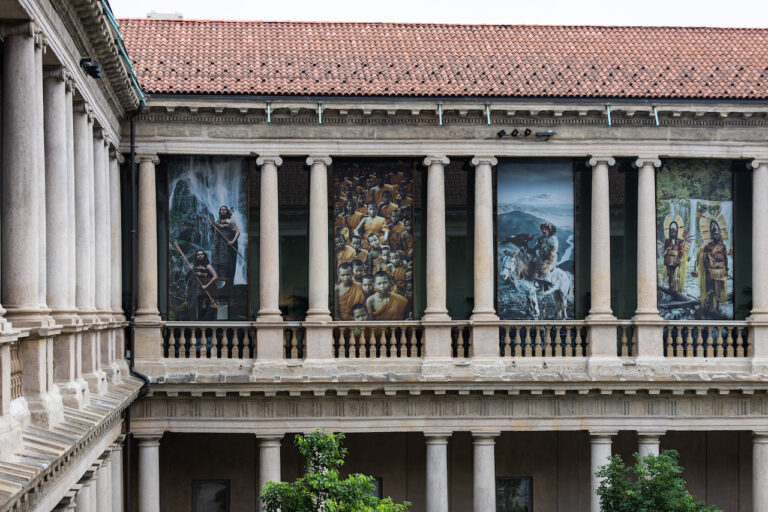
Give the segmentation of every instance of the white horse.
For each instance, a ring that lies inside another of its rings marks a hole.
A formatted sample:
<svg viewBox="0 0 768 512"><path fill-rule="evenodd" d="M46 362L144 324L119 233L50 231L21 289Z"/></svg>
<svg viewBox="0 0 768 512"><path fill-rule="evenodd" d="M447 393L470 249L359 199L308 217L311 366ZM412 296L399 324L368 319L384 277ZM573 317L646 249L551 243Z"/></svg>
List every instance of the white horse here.
<svg viewBox="0 0 768 512"><path fill-rule="evenodd" d="M504 255L502 259L500 272L502 280L510 283L525 294L528 310L534 320L540 319L541 312L539 306L539 298L553 293L555 309L555 320L565 320L567 316L567 302L572 290L572 279L568 273L557 267L552 270L547 277L550 284L548 287L542 280L534 278L531 271L531 257L528 252L514 244L513 247L504 251Z"/></svg>

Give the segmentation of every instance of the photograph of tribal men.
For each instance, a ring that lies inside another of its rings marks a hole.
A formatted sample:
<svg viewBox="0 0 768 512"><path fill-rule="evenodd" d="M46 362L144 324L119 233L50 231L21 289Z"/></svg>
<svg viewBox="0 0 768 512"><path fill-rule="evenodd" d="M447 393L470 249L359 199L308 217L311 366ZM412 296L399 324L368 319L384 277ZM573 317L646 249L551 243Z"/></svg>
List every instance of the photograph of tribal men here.
<svg viewBox="0 0 768 512"><path fill-rule="evenodd" d="M666 160L657 172L657 258L658 308L662 317L671 320L705 319L710 320L733 319L734 310L733 293L733 177L731 161L713 160Z"/></svg>
<svg viewBox="0 0 768 512"><path fill-rule="evenodd" d="M500 162L497 173L497 198L498 316L503 319L565 320L574 318L574 186L573 161L564 159L522 159Z"/></svg>
<svg viewBox="0 0 768 512"><path fill-rule="evenodd" d="M169 238L168 269L168 319L196 321L231 320L247 320L248 305L247 260L247 164L244 158L216 157L180 157L169 160L169 208L168 231Z"/></svg>
<svg viewBox="0 0 768 512"><path fill-rule="evenodd" d="M333 205L334 209L334 319L348 321L370 321L408 320L413 318L413 174L411 166L406 163L378 162L363 164L341 162L334 165Z"/></svg>

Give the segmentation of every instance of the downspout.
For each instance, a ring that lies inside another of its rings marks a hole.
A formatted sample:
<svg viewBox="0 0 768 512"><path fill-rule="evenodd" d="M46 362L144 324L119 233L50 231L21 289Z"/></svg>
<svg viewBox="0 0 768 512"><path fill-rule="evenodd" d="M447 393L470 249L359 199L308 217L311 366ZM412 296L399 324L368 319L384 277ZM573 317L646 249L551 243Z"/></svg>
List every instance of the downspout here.
<svg viewBox="0 0 768 512"><path fill-rule="evenodd" d="M135 370L135 329L136 293L138 276L137 267L137 217L138 213L137 190L137 170L135 154L135 117L143 111L143 103L130 115L130 159L129 176L130 198L130 295L128 337L129 363L130 374L143 380L144 384L140 390L136 400L140 399L149 392L150 384L149 377ZM126 408L124 419L125 423L124 466L124 494L123 492L124 509L128 511L133 510L132 503L132 458L133 436L131 429L131 405Z"/></svg>

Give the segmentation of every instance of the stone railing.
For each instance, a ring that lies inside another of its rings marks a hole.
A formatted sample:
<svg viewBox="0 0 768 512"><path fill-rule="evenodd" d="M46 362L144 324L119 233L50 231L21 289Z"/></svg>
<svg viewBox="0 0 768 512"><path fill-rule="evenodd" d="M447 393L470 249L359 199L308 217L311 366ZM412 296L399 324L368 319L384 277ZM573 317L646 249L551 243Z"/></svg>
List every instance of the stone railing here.
<svg viewBox="0 0 768 512"><path fill-rule="evenodd" d="M18 341L10 343L10 398L11 400L22 397L23 392L23 360L20 356L20 345Z"/></svg>
<svg viewBox="0 0 768 512"><path fill-rule="evenodd" d="M167 322L162 332L164 357L174 359L216 358L227 359L247 359L256 357L256 331L249 322L218 322L214 323L192 322Z"/></svg>
<svg viewBox="0 0 768 512"><path fill-rule="evenodd" d="M736 357L747 357L751 355L751 349L748 325L742 321L679 321L665 325L663 329L664 349L665 357L686 357L709 358Z"/></svg>
<svg viewBox="0 0 768 512"><path fill-rule="evenodd" d="M499 326L500 346L500 355L504 357L582 357L587 354L588 338L588 330L584 321L570 320L572 321L517 321L510 323L504 322Z"/></svg>
<svg viewBox="0 0 768 512"><path fill-rule="evenodd" d="M321 325L292 321L263 326L256 322L167 322L162 329L163 357L169 359L258 359L258 343L273 343L258 335L262 327L280 333L274 341L283 343L277 357L287 360L304 360L308 344L315 351L319 345L326 347L319 357L339 359L387 359L432 357L428 348L429 341L445 344L442 354L459 359L478 357L474 343L484 343L486 358L491 344L493 353L504 358L584 358L594 356L631 358L638 357L638 332L642 326L630 320L591 322L587 320L543 321L501 321L495 322L448 321L437 324L418 321L386 322L329 322ZM751 357L750 326L745 321L680 321L657 323L659 355L678 358Z"/></svg>
<svg viewBox="0 0 768 512"><path fill-rule="evenodd" d="M422 335L422 327L420 321L410 322L334 322L333 332L334 355L338 358L388 358L421 357Z"/></svg>

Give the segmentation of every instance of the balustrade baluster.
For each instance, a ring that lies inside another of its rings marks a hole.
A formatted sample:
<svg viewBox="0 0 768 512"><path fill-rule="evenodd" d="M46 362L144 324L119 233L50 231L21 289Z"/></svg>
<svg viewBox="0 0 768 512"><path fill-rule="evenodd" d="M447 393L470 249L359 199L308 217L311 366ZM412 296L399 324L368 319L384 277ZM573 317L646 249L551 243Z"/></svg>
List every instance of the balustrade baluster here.
<svg viewBox="0 0 768 512"><path fill-rule="evenodd" d="M531 335L531 326L525 326L524 329L525 329L524 350L524 357L533 357L533 349Z"/></svg>
<svg viewBox="0 0 768 512"><path fill-rule="evenodd" d="M552 334L551 327L545 326L541 327L544 337L543 342L544 340L544 357L552 357Z"/></svg>
<svg viewBox="0 0 768 512"><path fill-rule="evenodd" d="M409 357L418 357L418 351L416 333L416 328L411 328L410 333Z"/></svg>
<svg viewBox="0 0 768 512"><path fill-rule="evenodd" d="M716 348L716 357L724 357L724 342L722 334L722 327L714 327L717 331Z"/></svg>
<svg viewBox="0 0 768 512"><path fill-rule="evenodd" d="M563 355L562 338L561 334L562 326L555 326L554 329L555 329L554 356L556 357L560 357Z"/></svg>
<svg viewBox="0 0 768 512"><path fill-rule="evenodd" d="M734 357L734 342L732 334L732 327L726 326L727 337L726 340L726 357Z"/></svg>
<svg viewBox="0 0 768 512"><path fill-rule="evenodd" d="M580 326L576 326L575 329L576 333L575 338L575 357L582 357L584 353L584 349L582 339L582 329Z"/></svg>
<svg viewBox="0 0 768 512"><path fill-rule="evenodd" d="M683 346L682 327L676 327L676 335L675 340L676 346L675 353L676 357L684 357Z"/></svg>
<svg viewBox="0 0 768 512"><path fill-rule="evenodd" d="M694 357L694 350L692 334L692 327L688 326L686 329L685 349L686 357Z"/></svg>
<svg viewBox="0 0 768 512"><path fill-rule="evenodd" d="M511 356L512 351L511 344L510 332L510 327L509 326L501 328L504 329L503 350L502 354L505 358Z"/></svg>
<svg viewBox="0 0 768 512"><path fill-rule="evenodd" d="M621 356L625 357L629 355L627 335L625 326L620 326L619 328L621 332L620 344L621 350Z"/></svg>
<svg viewBox="0 0 768 512"><path fill-rule="evenodd" d="M704 340L702 336L702 327L695 327L697 334L695 343L696 347L696 357L704 357L705 344Z"/></svg>
<svg viewBox="0 0 768 512"><path fill-rule="evenodd" d="M714 357L715 353L713 344L714 342L711 330L708 326L706 329L706 357Z"/></svg>
<svg viewBox="0 0 768 512"><path fill-rule="evenodd" d="M458 327L457 344L457 358L465 358L465 345L464 347L465 339L465 327Z"/></svg>
<svg viewBox="0 0 768 512"><path fill-rule="evenodd" d="M737 336L736 343L736 357L744 357L744 345L743 347L744 341L742 335L742 327L736 327Z"/></svg>
<svg viewBox="0 0 768 512"><path fill-rule="evenodd" d="M293 359L298 359L298 336L296 327L290 327L290 358Z"/></svg>
<svg viewBox="0 0 768 512"><path fill-rule="evenodd" d="M672 327L668 326L664 328L666 336L666 357L674 357L674 347L672 333Z"/></svg>

